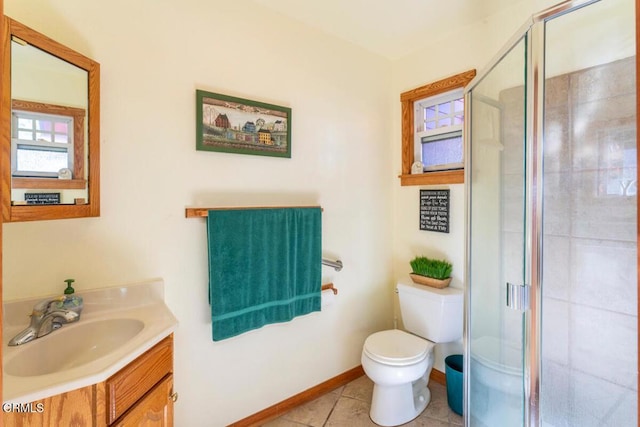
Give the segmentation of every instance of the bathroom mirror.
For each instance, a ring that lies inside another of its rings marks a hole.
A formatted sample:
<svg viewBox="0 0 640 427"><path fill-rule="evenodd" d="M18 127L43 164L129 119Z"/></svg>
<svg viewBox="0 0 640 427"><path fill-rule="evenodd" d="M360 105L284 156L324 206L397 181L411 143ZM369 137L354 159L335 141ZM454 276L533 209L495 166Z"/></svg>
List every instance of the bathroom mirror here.
<svg viewBox="0 0 640 427"><path fill-rule="evenodd" d="M2 95L0 107L1 141L0 161L2 213L5 222L57 219L99 216L99 64L94 61L10 18L4 17L6 26L2 39Z"/></svg>

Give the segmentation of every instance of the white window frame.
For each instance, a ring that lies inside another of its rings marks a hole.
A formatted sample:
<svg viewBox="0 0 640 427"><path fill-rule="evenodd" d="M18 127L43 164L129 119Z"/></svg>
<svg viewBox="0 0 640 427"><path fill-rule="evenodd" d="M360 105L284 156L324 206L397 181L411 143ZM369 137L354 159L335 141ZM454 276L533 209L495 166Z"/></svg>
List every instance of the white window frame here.
<svg viewBox="0 0 640 427"><path fill-rule="evenodd" d="M31 177L54 178L58 178L58 171L44 172L40 171L18 170L17 154L18 148L24 148L42 151L65 152L67 155L67 167L70 171L74 170L74 116L42 113L18 110L12 110L12 127L11 154L12 176L17 177ZM19 130L23 132L27 129L18 129L18 123L19 119L40 120L45 120L54 123L66 123L67 131L66 133L67 143L61 143L37 140L34 133L50 133L52 141L55 141L54 134L61 134L53 129L49 132L32 129L33 135L33 139L19 139L18 134Z"/></svg>
<svg viewBox="0 0 640 427"><path fill-rule="evenodd" d="M453 125L438 127L434 129L426 129L426 110L431 107L460 99L464 100L463 88L459 88L447 92L418 100L414 102L414 159L418 159L422 160L423 139L430 139L437 142L439 135L444 139L449 137L453 134L462 138L464 123L464 107L462 111L462 123L457 125ZM460 162L436 165L431 167L423 166L423 172L436 171L456 170L464 168L464 149L463 156ZM459 110L457 113L453 107L450 113L441 115L436 109L436 121L446 118L451 118L452 123L455 116L459 115Z"/></svg>

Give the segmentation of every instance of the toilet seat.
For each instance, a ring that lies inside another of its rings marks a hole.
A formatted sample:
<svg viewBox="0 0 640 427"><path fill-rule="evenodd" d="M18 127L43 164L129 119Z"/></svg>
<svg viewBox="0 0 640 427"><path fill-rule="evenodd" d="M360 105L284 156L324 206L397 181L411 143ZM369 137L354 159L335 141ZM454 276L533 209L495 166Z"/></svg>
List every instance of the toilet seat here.
<svg viewBox="0 0 640 427"><path fill-rule="evenodd" d="M431 342L400 330L395 329L375 333L369 336L364 343L363 352L371 359L382 364L396 366L404 366L414 364L420 362L425 359L434 346Z"/></svg>

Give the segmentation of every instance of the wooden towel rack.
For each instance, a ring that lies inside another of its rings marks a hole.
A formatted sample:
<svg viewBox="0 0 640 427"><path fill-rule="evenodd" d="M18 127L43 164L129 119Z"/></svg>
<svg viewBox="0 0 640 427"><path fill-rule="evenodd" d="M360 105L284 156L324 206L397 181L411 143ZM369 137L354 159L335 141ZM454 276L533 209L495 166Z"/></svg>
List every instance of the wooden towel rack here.
<svg viewBox="0 0 640 427"><path fill-rule="evenodd" d="M185 218L208 218L208 211L213 210L232 210L255 209L269 209L292 208L322 208L316 205L317 206L253 206L231 207L189 207L185 209Z"/></svg>

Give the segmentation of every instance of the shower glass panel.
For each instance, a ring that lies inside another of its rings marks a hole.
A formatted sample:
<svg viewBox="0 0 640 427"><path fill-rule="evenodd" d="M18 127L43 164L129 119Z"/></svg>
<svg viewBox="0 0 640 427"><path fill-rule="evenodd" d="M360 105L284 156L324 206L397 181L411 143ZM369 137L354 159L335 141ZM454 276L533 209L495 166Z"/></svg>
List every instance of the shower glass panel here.
<svg viewBox="0 0 640 427"><path fill-rule="evenodd" d="M631 0L569 0L534 16L484 73L479 74L466 89L467 116L465 181L467 185L467 318L465 332L465 421L467 426L617 427L638 425L637 203L636 79L635 2ZM507 288L522 291L522 306L507 308Z"/></svg>
<svg viewBox="0 0 640 427"><path fill-rule="evenodd" d="M546 21L545 36L543 182L543 254L540 416L543 426L637 426L637 276L636 207L637 189L635 51L635 14L633 0L605 0Z"/></svg>
<svg viewBox="0 0 640 427"><path fill-rule="evenodd" d="M468 275L471 304L468 321L470 330L467 368L472 372L466 390L470 414L467 418L470 426L516 426L522 424L524 415L523 361L524 312L506 308L506 283L524 285L525 263L525 103L526 38L522 38L514 45L474 88L471 98L471 143L468 147L467 181L470 185L469 239Z"/></svg>

